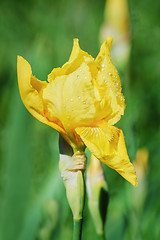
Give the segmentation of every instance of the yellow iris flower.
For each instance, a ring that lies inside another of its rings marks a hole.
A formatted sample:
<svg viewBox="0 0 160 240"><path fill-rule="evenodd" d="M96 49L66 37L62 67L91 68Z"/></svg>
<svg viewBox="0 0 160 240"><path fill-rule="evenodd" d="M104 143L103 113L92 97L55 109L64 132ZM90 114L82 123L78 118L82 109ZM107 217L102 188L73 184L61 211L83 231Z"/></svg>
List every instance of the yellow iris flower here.
<svg viewBox="0 0 160 240"><path fill-rule="evenodd" d="M19 56L17 65L18 71L18 80L21 97L25 106L32 115L40 121L50 126L58 131L68 142L73 148L82 149L86 145L93 155L97 157L101 161L110 167L114 169L133 185L137 186L136 174L133 166L128 157L122 130L112 125L119 121L124 112L125 107L124 98L121 92L121 82L117 71L114 65L110 54L110 50L113 38L109 35L102 45L99 53L96 59L80 49L78 39L74 39L74 43L71 55L68 62L64 64L61 68L55 68L48 76L48 82L44 81L39 81L36 77L32 75L32 71L29 63L23 58Z"/></svg>

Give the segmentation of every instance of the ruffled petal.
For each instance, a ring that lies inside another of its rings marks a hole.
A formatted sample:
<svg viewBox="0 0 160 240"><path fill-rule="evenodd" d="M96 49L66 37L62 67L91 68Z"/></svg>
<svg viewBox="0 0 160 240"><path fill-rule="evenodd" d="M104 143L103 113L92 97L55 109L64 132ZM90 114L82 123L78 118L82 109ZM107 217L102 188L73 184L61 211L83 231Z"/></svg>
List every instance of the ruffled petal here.
<svg viewBox="0 0 160 240"><path fill-rule="evenodd" d="M45 88L46 88L47 84L47 82L39 81L36 77L32 75L32 72L30 64L22 57L18 55L17 62L17 71L19 88L21 97L24 104L28 111L37 119L43 123L44 123L50 126L58 131L62 133L66 132L59 126L53 122L48 121L48 120L45 115L45 110L43 104L42 93Z"/></svg>
<svg viewBox="0 0 160 240"><path fill-rule="evenodd" d="M76 128L77 135L78 134L79 134L85 144L91 152L94 155L102 162L115 170L128 181L132 184L132 185L137 186L137 180L135 171L133 166L129 159L126 148L123 134L122 130L118 129L117 127L106 125L101 125L103 126L91 127L84 127Z"/></svg>
<svg viewBox="0 0 160 240"><path fill-rule="evenodd" d="M89 66L88 66L85 61L75 71L67 75L57 76L54 81L51 81L43 91L43 95L44 103L50 115L48 118L51 119L53 114L58 117L62 123L64 127L67 132L72 132L75 127L81 126L85 126L90 125L93 121L95 117L95 113L96 111L94 101L95 103L95 99L94 90L92 84L92 78Z"/></svg>
<svg viewBox="0 0 160 240"><path fill-rule="evenodd" d="M48 76L48 81L50 82L54 80L55 80L55 78L59 76L66 75L70 74L77 70L84 61L86 64L89 63L94 60L92 56L91 56L86 52L82 50L81 49L79 45L79 41L78 39L74 39L73 46L72 50L71 55L68 62L67 62L60 68L54 68L50 74Z"/></svg>
<svg viewBox="0 0 160 240"><path fill-rule="evenodd" d="M105 119L110 125L114 125L117 121L118 122L121 117L124 113L125 106L124 102L124 98L121 92L121 84L119 76L117 71L113 63L110 52L111 47L113 38L109 35L102 45L99 53L95 61L99 69L95 80L95 84L94 84L98 97L97 108L99 113L98 118L101 119Z"/></svg>

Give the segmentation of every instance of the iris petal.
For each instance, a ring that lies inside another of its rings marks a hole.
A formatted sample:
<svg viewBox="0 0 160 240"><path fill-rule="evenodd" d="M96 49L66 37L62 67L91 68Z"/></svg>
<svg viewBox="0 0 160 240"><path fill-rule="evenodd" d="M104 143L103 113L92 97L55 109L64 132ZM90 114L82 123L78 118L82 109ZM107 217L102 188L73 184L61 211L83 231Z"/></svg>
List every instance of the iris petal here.
<svg viewBox="0 0 160 240"><path fill-rule="evenodd" d="M71 55L68 62L67 62L60 68L54 68L50 74L48 76L48 81L50 82L56 78L58 76L67 75L72 73L78 69L84 61L87 64L94 60L92 56L91 56L86 52L82 50L81 49L79 45L79 41L78 39L74 39L73 46L72 50Z"/></svg>
<svg viewBox="0 0 160 240"><path fill-rule="evenodd" d="M67 75L57 76L54 81L51 81L43 91L43 97L45 105L48 106L48 112L50 112L50 117L54 114L62 123L67 132L69 131L73 131L75 127L80 126L85 126L89 125L94 121L96 109L94 104L95 100L94 90L92 84L92 78L89 67L84 61L75 71Z"/></svg>
<svg viewBox="0 0 160 240"><path fill-rule="evenodd" d="M20 56L18 56L17 63L17 71L19 88L21 97L24 104L28 111L37 119L43 123L44 123L52 127L58 131L62 133L66 133L65 132L61 127L54 123L49 121L46 117L44 113L44 109L42 95L43 89L47 86L47 82L43 82L39 80L34 76L33 77L31 67L30 65L25 59Z"/></svg>
<svg viewBox="0 0 160 240"><path fill-rule="evenodd" d="M117 127L106 125L107 126L101 125L103 126L91 127L84 127L76 128L77 135L78 133L85 144L91 152L94 155L102 162L115 170L128 181L133 185L137 187L137 183L136 174L133 166L129 159L126 148L123 134L122 130L118 129Z"/></svg>
<svg viewBox="0 0 160 240"><path fill-rule="evenodd" d="M97 65L99 70L97 76L95 80L95 89L96 87L98 94L99 92L99 104L97 104L98 111L100 112L99 116L107 121L110 125L114 125L117 121L118 122L121 117L124 113L125 106L124 102L124 98L121 92L121 84L119 76L117 71L113 63L110 52L113 38L110 35L104 42L101 47L100 51L96 59L95 58L95 62Z"/></svg>

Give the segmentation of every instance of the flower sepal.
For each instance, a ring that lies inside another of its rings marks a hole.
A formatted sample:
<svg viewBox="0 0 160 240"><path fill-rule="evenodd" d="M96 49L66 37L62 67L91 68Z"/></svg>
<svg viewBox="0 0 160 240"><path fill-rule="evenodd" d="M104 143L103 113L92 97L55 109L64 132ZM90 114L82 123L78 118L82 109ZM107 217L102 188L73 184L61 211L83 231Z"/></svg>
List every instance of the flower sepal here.
<svg viewBox="0 0 160 240"><path fill-rule="evenodd" d="M78 221L78 220L82 219L82 215L84 206L84 200L85 188L84 183L83 172L85 171L86 165L86 157L85 153L81 151L76 151L71 157L71 151L68 150L70 149L65 148L66 150L66 155L63 150L63 154L60 154L59 167L64 184L65 185L68 202L72 211L74 220ZM63 146L67 145L67 142L65 145L63 140Z"/></svg>

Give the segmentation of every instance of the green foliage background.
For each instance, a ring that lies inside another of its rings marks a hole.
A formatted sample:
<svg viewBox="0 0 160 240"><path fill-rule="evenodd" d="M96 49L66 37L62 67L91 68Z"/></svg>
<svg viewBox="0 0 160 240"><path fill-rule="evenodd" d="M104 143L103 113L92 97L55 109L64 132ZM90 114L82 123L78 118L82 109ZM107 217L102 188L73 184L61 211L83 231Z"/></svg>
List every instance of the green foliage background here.
<svg viewBox="0 0 160 240"><path fill-rule="evenodd" d="M16 72L16 56L20 55L27 59L32 66L33 74L42 80L46 80L53 67L61 66L67 61L71 51L73 38L78 37L80 41L80 47L95 57L100 49L99 33L103 20L105 0L85 0L62 0L56 1L46 0L10 1L0 1L0 240L45 240L72 239L72 215L66 200L65 191L58 168L58 135L56 131L34 119L27 111L23 105L19 95ZM147 148L149 152L149 171L146 177L146 190L139 196L139 192L135 189L113 170L104 166L110 192L110 202L105 230L109 240L119 240L160 239L160 147L160 127L159 123L160 117L160 83L159 79L160 59L159 45L160 41L160 19L159 15L160 9L159 1L144 0L138 1L129 0L131 18L132 40L132 48L129 73L123 74L121 78L127 105L125 114L119 124L124 132L129 155L132 162L138 148L143 147ZM86 201L84 220L83 239L90 240L97 240L91 217L90 217ZM130 83L126 83L130 77Z"/></svg>

